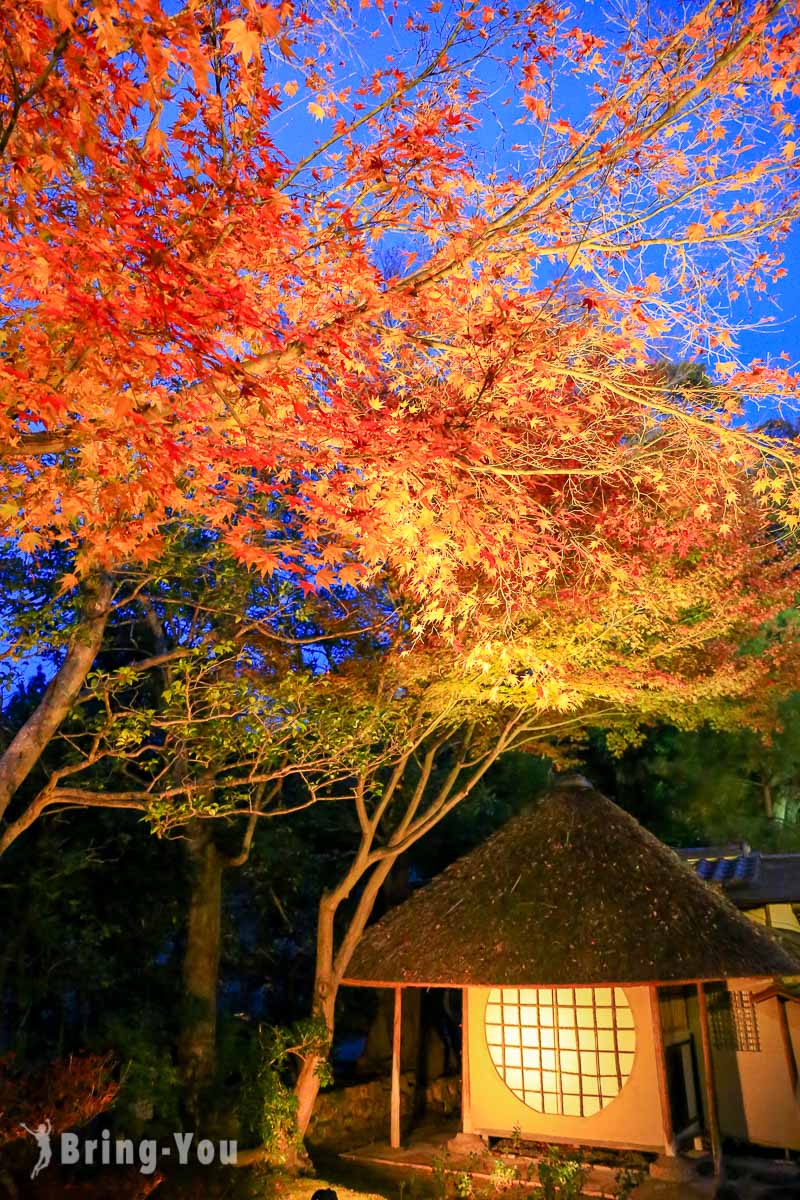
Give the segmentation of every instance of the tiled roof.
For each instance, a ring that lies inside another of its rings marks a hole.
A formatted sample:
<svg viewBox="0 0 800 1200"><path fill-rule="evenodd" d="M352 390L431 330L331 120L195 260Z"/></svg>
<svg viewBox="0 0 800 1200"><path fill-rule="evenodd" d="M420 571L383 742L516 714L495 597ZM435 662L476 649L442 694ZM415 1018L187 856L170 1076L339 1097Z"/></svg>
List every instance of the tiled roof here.
<svg viewBox="0 0 800 1200"><path fill-rule="evenodd" d="M755 880L759 872L760 856L754 852L730 857L703 857L695 861L690 860L700 878L707 882L734 885Z"/></svg>
<svg viewBox="0 0 800 1200"><path fill-rule="evenodd" d="M739 908L751 908L771 903L800 903L800 853L780 853L772 854L755 852L746 846L695 848L678 850L678 854L692 866L699 877L707 883L720 885Z"/></svg>

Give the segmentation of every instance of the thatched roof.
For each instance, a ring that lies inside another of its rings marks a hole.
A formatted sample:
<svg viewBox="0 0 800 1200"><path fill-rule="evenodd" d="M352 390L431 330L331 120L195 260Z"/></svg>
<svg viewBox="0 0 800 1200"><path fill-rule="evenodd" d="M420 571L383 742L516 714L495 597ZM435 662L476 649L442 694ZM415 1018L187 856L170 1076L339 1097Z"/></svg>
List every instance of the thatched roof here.
<svg viewBox="0 0 800 1200"><path fill-rule="evenodd" d="M530 985L671 982L800 974L800 963L765 930L748 920L721 893L702 882L688 864L584 780L572 778L548 793L539 803L514 818L477 849L462 858L367 930L349 966L345 982L429 985Z"/></svg>

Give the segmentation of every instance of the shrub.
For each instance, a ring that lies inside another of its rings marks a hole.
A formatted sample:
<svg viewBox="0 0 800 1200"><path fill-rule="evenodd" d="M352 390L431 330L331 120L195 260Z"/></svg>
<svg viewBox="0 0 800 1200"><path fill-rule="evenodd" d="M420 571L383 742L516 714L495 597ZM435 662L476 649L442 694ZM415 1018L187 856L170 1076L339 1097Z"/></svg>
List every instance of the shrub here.
<svg viewBox="0 0 800 1200"><path fill-rule="evenodd" d="M552 1147L538 1165L538 1174L542 1200L579 1200L584 1180L584 1168L579 1160L567 1157Z"/></svg>
<svg viewBox="0 0 800 1200"><path fill-rule="evenodd" d="M32 1070L21 1065L12 1053L0 1058L0 1147L27 1135L21 1126L26 1125L31 1128L49 1120L55 1133L86 1124L114 1103L120 1086L112 1078L113 1061L110 1055L76 1055Z"/></svg>

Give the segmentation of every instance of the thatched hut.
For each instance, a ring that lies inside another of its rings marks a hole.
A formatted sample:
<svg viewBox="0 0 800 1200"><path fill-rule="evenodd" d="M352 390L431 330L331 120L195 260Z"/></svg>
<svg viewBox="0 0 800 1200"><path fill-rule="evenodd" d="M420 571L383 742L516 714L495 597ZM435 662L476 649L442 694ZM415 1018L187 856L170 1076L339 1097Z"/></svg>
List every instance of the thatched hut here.
<svg viewBox="0 0 800 1200"><path fill-rule="evenodd" d="M741 1103L752 1108L750 1125L773 1129L772 1145L800 1146L800 1108L796 1096L795 1042L800 1049L800 1029L789 1029L785 1006L755 1005L753 997L767 979L800 973L800 966L768 931L749 922L722 894L703 883L690 866L585 781L573 776L368 929L348 969L346 984L395 988L394 1079L391 1142L399 1145L399 1043L402 990L408 987L463 988L463 1130L486 1137L519 1134L524 1138L674 1153L679 1138L708 1129L718 1158L720 1141L714 1073L730 1075L744 1055L761 1059L755 1082L771 1081L759 1101L737 1080Z"/></svg>

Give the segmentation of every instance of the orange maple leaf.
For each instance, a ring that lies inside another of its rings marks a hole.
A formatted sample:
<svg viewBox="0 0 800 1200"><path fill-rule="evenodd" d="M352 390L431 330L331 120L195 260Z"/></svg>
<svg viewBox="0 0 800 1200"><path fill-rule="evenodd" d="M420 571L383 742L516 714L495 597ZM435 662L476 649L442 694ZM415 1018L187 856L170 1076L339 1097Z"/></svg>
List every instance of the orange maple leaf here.
<svg viewBox="0 0 800 1200"><path fill-rule="evenodd" d="M261 36L258 31L248 27L244 19L236 18L222 24L226 32L226 41L232 47L234 51L240 54L245 64L249 63L260 50L261 42Z"/></svg>
<svg viewBox="0 0 800 1200"><path fill-rule="evenodd" d="M281 24L280 17L276 9L270 6L264 6L259 13L259 20L263 32L265 36L272 37L279 35L281 28Z"/></svg>

